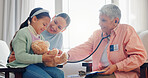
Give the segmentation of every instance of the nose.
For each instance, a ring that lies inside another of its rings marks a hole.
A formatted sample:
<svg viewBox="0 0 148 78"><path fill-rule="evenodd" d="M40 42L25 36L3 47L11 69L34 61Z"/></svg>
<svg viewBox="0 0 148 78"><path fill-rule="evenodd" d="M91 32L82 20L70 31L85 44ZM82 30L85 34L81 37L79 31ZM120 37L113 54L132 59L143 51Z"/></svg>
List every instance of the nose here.
<svg viewBox="0 0 148 78"><path fill-rule="evenodd" d="M53 25L52 28L53 26L54 31L57 31L57 25Z"/></svg>
<svg viewBox="0 0 148 78"><path fill-rule="evenodd" d="M43 29L46 30L47 28L47 26L44 26Z"/></svg>

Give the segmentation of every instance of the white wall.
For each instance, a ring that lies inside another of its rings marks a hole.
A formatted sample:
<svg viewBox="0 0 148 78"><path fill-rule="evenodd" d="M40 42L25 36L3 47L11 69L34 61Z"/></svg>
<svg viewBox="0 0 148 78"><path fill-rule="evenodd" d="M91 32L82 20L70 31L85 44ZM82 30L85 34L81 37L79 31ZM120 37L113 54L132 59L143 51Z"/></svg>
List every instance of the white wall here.
<svg viewBox="0 0 148 78"><path fill-rule="evenodd" d="M0 39L2 39L2 25L3 19L2 21L3 13L3 0L0 0Z"/></svg>
<svg viewBox="0 0 148 78"><path fill-rule="evenodd" d="M55 0L55 14L58 14L62 12L62 0Z"/></svg>
<svg viewBox="0 0 148 78"><path fill-rule="evenodd" d="M136 30L138 32L145 31L143 30L148 30L148 0L130 0L130 5L129 9L130 7L129 12L130 12L129 19L130 19L129 24L133 26Z"/></svg>

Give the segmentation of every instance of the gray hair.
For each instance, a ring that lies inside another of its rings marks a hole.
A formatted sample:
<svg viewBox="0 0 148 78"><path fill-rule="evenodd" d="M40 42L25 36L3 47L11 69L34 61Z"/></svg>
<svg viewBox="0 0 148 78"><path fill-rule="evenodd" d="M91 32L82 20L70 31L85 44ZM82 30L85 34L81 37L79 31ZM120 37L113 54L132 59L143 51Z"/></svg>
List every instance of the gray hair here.
<svg viewBox="0 0 148 78"><path fill-rule="evenodd" d="M118 17L119 18L119 22L120 22L121 16L121 12L119 8L117 8L119 7L113 4L108 4L106 5L105 5L101 8L100 13L101 14L107 15L111 20Z"/></svg>

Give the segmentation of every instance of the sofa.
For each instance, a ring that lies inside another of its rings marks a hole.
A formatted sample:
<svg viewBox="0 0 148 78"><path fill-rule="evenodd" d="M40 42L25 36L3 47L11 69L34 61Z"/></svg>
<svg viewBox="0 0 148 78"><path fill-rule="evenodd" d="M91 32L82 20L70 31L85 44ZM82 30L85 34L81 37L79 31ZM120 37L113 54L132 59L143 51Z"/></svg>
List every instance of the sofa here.
<svg viewBox="0 0 148 78"><path fill-rule="evenodd" d="M148 30L144 31L139 34L139 36L141 39L145 48L147 52L148 55ZM146 57L148 58L148 56ZM148 59L146 60L148 61Z"/></svg>
<svg viewBox="0 0 148 78"><path fill-rule="evenodd" d="M10 53L9 47L7 45L5 41L0 40L0 68L6 68L7 60L8 57ZM0 78L6 78L4 77L5 75L5 74L1 72L0 73ZM14 75L12 73L10 74L11 78L14 78Z"/></svg>

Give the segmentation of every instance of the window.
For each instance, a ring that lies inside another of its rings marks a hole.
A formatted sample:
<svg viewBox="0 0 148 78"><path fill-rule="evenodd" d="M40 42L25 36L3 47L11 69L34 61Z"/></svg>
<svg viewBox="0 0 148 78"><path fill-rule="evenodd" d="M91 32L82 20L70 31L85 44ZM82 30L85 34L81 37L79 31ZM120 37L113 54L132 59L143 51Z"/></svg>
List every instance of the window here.
<svg viewBox="0 0 148 78"><path fill-rule="evenodd" d="M119 0L119 7L121 10L121 15L122 13L121 19L121 23L128 24L134 27L134 28L138 33L142 31L147 30L148 26L147 28L148 22L147 23L148 18L147 11L148 13L148 7L147 9L148 5L147 6L148 2L147 0L133 0L135 1L131 0Z"/></svg>
<svg viewBox="0 0 148 78"><path fill-rule="evenodd" d="M41 7L47 10L49 10L49 13L52 18L55 14L55 0L35 0L35 9L37 7Z"/></svg>
<svg viewBox="0 0 148 78"><path fill-rule="evenodd" d="M99 24L98 26L99 22L99 10L104 4L111 3L111 0L62 0L64 1L63 4L63 12L64 12L68 13L71 19L71 22L67 30L63 32L64 34L64 50L66 51L86 41L92 34L96 29L100 29Z"/></svg>
<svg viewBox="0 0 148 78"><path fill-rule="evenodd" d="M69 14L70 18L71 18L71 22L69 26L66 31L63 32L64 37L64 51L66 51L88 40L88 38L92 35L95 30L100 29L99 22L99 9L105 4L111 3L111 1L117 4L121 10L121 15L122 13L121 19L121 23L128 24L133 26L137 32L148 29L147 24L147 16L148 9L146 9L147 5L147 0L139 1L140 0L135 0L135 2L134 2L127 0L35 0L35 7L42 7L50 11L51 18L52 17L56 14L54 13L59 13L59 11L61 11ZM58 8L62 6L64 7L60 8ZM55 6L57 6L56 10L55 7ZM136 9L139 8L141 9Z"/></svg>

